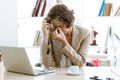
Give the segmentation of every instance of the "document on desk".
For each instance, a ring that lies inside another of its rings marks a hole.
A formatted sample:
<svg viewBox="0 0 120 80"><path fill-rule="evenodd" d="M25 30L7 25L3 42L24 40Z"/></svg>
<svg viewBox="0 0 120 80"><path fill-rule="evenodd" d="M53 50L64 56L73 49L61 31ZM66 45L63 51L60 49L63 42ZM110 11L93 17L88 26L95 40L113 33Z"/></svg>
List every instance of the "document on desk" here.
<svg viewBox="0 0 120 80"><path fill-rule="evenodd" d="M116 68L112 68L111 70L116 76L120 77L120 68L116 67L118 68L114 67Z"/></svg>

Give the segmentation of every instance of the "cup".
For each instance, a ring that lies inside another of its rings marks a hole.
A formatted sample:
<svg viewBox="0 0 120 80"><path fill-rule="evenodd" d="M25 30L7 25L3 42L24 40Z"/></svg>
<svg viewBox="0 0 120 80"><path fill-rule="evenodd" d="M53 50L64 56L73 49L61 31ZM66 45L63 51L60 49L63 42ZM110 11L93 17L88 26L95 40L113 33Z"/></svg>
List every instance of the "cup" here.
<svg viewBox="0 0 120 80"><path fill-rule="evenodd" d="M80 70L79 66L71 66L67 69L70 71L72 72L70 73L76 73L80 71Z"/></svg>

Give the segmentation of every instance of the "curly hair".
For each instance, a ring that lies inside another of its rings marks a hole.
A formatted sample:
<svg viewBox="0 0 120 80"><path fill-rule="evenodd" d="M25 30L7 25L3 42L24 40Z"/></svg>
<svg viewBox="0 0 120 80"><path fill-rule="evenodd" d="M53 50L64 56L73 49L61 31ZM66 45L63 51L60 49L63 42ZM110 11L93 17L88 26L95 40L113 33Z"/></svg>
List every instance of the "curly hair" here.
<svg viewBox="0 0 120 80"><path fill-rule="evenodd" d="M67 24L68 24L67 28L71 27L73 24L74 20L74 16L72 11L68 9L66 5L62 4L58 4L60 5L54 5L50 10L46 18L47 18L52 21L53 19L57 19Z"/></svg>

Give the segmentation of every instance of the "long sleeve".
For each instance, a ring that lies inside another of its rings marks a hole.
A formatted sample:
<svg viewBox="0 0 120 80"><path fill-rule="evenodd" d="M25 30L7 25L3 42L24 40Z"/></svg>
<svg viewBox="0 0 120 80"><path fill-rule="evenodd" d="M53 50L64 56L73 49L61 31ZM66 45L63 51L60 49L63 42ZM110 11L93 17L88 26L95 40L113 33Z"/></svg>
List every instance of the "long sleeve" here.
<svg viewBox="0 0 120 80"><path fill-rule="evenodd" d="M50 37L50 33L48 39L44 39L42 42L42 62L45 66L46 67L52 67L54 62L53 61L53 54L52 56L53 52L52 49L52 45Z"/></svg>
<svg viewBox="0 0 120 80"><path fill-rule="evenodd" d="M72 42L71 46L70 44L66 44L63 48L61 42L55 40L51 41L54 43L52 43L53 45L53 49L55 62L54 60L56 67L60 67L61 65L61 60L63 60L64 63L64 61L62 57L61 59L61 55L64 54L65 54L65 56L71 61L69 62L73 64L70 65L77 65L81 67L82 66L83 66L86 60L86 55L87 55L90 43L90 34L88 30L80 27L74 26L73 29L72 38ZM44 41L42 45L42 48L43 52L42 50L43 59L43 63L46 67L50 67L53 66L53 63L52 50L50 54L47 54L48 44L47 42L49 41ZM66 63L70 61L65 60L66 62Z"/></svg>
<svg viewBox="0 0 120 80"><path fill-rule="evenodd" d="M75 41L71 41L73 42L72 45L72 46L68 44L64 47L62 52L69 58L70 58L71 61L73 65L75 65L82 66L85 62L86 59L85 59L88 52L89 47L90 43L90 34L88 30L87 32L86 28L84 31L84 29L80 29L83 31L79 31L83 34L79 34L75 36L74 34ZM79 38L76 38L77 37Z"/></svg>

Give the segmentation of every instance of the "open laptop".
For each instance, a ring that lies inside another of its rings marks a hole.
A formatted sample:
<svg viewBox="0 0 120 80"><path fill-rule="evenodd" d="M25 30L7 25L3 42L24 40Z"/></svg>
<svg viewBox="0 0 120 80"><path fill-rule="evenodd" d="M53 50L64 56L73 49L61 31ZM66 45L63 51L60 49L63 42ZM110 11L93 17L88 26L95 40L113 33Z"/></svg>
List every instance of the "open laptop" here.
<svg viewBox="0 0 120 80"><path fill-rule="evenodd" d="M39 50L34 47L32 48L27 49L29 48L19 47L12 47L4 46L0 46L0 53L2 53L2 55L4 63L5 69L8 71L19 73L26 74L34 75L38 75L50 73L55 72L56 70L52 68L48 68L48 69L41 67L37 67L34 65L33 67L28 56L29 53L26 52L31 52L26 50L31 50L33 52L38 52L35 50ZM40 53L41 52L37 53L40 54Z"/></svg>

